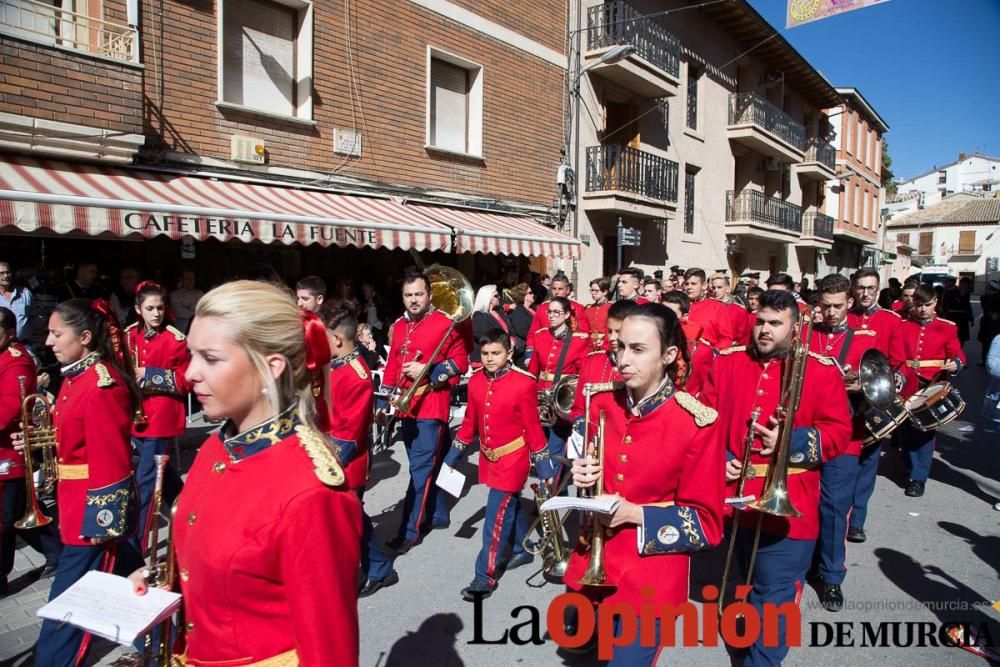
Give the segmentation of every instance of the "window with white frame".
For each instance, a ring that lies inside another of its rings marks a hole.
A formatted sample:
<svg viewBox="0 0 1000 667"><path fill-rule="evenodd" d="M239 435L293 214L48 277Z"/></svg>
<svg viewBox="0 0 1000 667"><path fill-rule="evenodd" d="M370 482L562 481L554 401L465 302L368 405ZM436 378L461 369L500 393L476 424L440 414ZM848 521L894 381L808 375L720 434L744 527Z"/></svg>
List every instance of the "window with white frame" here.
<svg viewBox="0 0 1000 667"><path fill-rule="evenodd" d="M233 105L271 114L312 120L312 4L296 0L220 0L220 106Z"/></svg>
<svg viewBox="0 0 1000 667"><path fill-rule="evenodd" d="M427 100L427 148L480 157L483 153L483 70L482 66L448 53L433 48L428 51Z"/></svg>

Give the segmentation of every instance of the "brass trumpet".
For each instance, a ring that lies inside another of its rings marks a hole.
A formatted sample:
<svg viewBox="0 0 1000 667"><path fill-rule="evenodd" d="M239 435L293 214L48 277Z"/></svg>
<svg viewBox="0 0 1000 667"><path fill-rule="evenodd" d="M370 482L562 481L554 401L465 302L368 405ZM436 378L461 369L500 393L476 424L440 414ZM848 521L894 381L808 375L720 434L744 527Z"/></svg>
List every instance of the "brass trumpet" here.
<svg viewBox="0 0 1000 667"><path fill-rule="evenodd" d="M148 586L172 590L175 585L175 547L172 533L176 512L176 502L171 509L170 520L167 536L167 548L164 558L159 558L159 543L163 522L161 515L163 496L164 475L169 459L169 455L154 455L156 474L150 519L155 523L152 531L147 528L148 566L142 572ZM146 635L144 647L144 664L162 667L171 667L174 663L171 638L173 622L170 616Z"/></svg>
<svg viewBox="0 0 1000 667"><path fill-rule="evenodd" d="M140 389L138 400L138 404L133 413L133 422L140 425L148 424L148 418L144 411L143 404L143 393ZM139 367L139 346L137 341L132 354L132 370Z"/></svg>
<svg viewBox="0 0 1000 667"><path fill-rule="evenodd" d="M55 455L56 439L55 429L52 423L52 407L47 397L41 393L26 394L26 376L18 376L20 390L21 406L21 422L23 430L23 452L25 464L25 482L27 497L25 513L14 525L17 529L29 529L44 526L52 522L52 518L46 515L42 509L35 486L33 454L34 450L40 450L42 455L41 480L40 487L48 493L54 488L56 477Z"/></svg>
<svg viewBox="0 0 1000 667"><path fill-rule="evenodd" d="M538 510L538 516L528 530L522 543L525 551L534 556L543 556L543 571L548 575L561 578L565 575L569 562L570 550L562 528L568 512L560 516L557 511L542 511L540 506L559 491L551 492L547 484L543 481L532 485ZM532 542L530 538L537 529L542 537L536 542ZM571 478L567 474L566 481Z"/></svg>

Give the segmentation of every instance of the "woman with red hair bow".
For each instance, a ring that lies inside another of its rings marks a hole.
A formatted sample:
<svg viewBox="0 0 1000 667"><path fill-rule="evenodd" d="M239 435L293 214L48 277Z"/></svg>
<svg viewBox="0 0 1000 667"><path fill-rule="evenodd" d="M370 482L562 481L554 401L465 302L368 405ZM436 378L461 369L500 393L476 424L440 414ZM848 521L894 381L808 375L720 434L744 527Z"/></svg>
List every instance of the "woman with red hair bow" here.
<svg viewBox="0 0 1000 667"><path fill-rule="evenodd" d="M134 542L135 547L144 557L148 549L148 529L152 523L149 515L156 477L155 456L169 453L175 439L184 434L186 427L185 397L191 389L184 377L190 358L184 334L169 322L165 289L153 281L143 281L136 286L134 308L140 319L125 329L125 344L142 398L142 407L132 426L132 443L139 457L135 473L139 497L139 530ZM175 467L168 464L165 477L163 506L169 509L183 485Z"/></svg>
<svg viewBox="0 0 1000 667"><path fill-rule="evenodd" d="M349 667L358 663L357 580L362 532L360 500L350 489L332 446L315 423L317 404L324 400L313 392L314 369L322 370L330 361L330 348L321 324L313 314L302 315L286 291L264 282L236 281L213 289L199 301L188 337L192 358L185 375L208 418L227 420L220 431L210 436L199 450L177 502L172 532L185 616L183 661L189 665L232 665L275 664ZM138 593L144 593L146 584L138 571L132 575Z"/></svg>
<svg viewBox="0 0 1000 667"><path fill-rule="evenodd" d="M57 481L60 533L64 546L50 592L50 600L57 597L91 570L111 571L121 542L134 532L136 507L129 438L133 409L138 403L138 394L121 352L121 333L109 303L103 300L74 299L59 304L50 317L47 343L62 366L63 381L53 409L53 421L56 431ZM89 635L71 625L45 619L35 650L35 664L47 667L80 664L87 650ZM15 447L20 448L24 440L20 434L14 436Z"/></svg>

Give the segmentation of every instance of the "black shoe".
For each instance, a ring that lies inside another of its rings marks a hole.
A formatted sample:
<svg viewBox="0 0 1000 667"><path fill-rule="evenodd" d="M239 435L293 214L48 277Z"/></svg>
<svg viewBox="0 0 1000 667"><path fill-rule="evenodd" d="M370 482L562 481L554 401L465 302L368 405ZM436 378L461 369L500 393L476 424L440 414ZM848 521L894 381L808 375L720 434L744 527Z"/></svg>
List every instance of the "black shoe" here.
<svg viewBox="0 0 1000 667"><path fill-rule="evenodd" d="M420 540L413 541L409 540L402 536L398 536L386 543L386 547L398 555L404 555L420 543Z"/></svg>
<svg viewBox="0 0 1000 667"><path fill-rule="evenodd" d="M924 495L925 487L925 482L911 481L910 482L905 491L905 495L911 497L920 497Z"/></svg>
<svg viewBox="0 0 1000 667"><path fill-rule="evenodd" d="M399 575L394 569L388 576L382 579L378 580L367 579L359 590L358 597L362 598L370 596L382 589L399 583Z"/></svg>
<svg viewBox="0 0 1000 667"><path fill-rule="evenodd" d="M0 599L6 598L9 594L9 588L7 579L4 575L4 577L0 577Z"/></svg>
<svg viewBox="0 0 1000 667"><path fill-rule="evenodd" d="M521 552L521 553L513 555L508 561L505 568L507 571L516 569L523 566L530 564L534 561L534 557L530 554L526 552Z"/></svg>
<svg viewBox="0 0 1000 667"><path fill-rule="evenodd" d="M834 584L824 584L821 602L822 606L828 611L833 612L837 612L841 610L844 603L844 599L840 585Z"/></svg>
<svg viewBox="0 0 1000 667"><path fill-rule="evenodd" d="M477 598L484 599L489 597L495 589L497 585L491 585L487 582L474 579L472 583L461 591L463 599L470 602L474 602Z"/></svg>
<svg viewBox="0 0 1000 667"><path fill-rule="evenodd" d="M855 543L863 543L867 540L864 530L861 528L855 529L851 527L848 531L846 538L848 542Z"/></svg>
<svg viewBox="0 0 1000 667"><path fill-rule="evenodd" d="M58 563L47 563L39 572L39 580L46 579L53 577L56 573L58 568Z"/></svg>

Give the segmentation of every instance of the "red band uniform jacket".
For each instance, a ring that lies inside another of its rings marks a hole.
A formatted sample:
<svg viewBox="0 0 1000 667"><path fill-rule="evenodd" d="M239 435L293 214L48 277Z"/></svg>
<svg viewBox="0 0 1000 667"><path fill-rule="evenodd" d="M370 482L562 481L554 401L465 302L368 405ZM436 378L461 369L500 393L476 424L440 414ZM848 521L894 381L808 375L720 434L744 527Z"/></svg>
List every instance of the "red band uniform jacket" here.
<svg viewBox="0 0 1000 667"><path fill-rule="evenodd" d="M330 364L329 381L329 433L335 446L335 453L346 475L348 489L362 489L366 485L368 474L368 460L374 405L374 391L370 369L360 354L360 350L356 349L350 353L333 359Z"/></svg>
<svg viewBox="0 0 1000 667"><path fill-rule="evenodd" d="M535 338L541 329L548 330L549 323L547 314L550 301L546 301L539 305L536 309L527 340L526 360L530 360L537 348ZM592 330L585 307L576 301L570 300L576 331L589 334ZM600 333L606 330L601 328ZM566 325L571 325L569 320Z"/></svg>
<svg viewBox="0 0 1000 667"><path fill-rule="evenodd" d="M627 524L614 528L605 528L605 566L609 582L615 586L603 602L626 602L637 612L642 604L682 603L688 601L689 553L714 546L721 540L724 499L724 447L714 424L716 413L685 392L675 392L669 381L639 407L638 416L631 413L626 389L592 395L588 437L595 440L600 413L605 412L603 479L605 493L618 495L633 503L644 505L642 525ZM589 526L573 553L564 580L570 589L597 596L609 589L590 589L578 583L589 564ZM644 590L652 593L651 599L642 595Z"/></svg>
<svg viewBox="0 0 1000 667"><path fill-rule="evenodd" d="M509 365L493 374L482 368L474 373L468 384L468 403L463 421L452 446L460 451L468 447L478 434L480 448L479 469L479 482L492 489L513 493L522 491L527 480L531 462L547 456L545 435L540 424L534 377L520 369Z"/></svg>
<svg viewBox="0 0 1000 667"><path fill-rule="evenodd" d="M873 329L863 329L855 330L846 324L830 328L817 324L813 330L810 343L812 352L836 360L844 366L844 370L856 374L860 366L861 358L867 350L881 348L878 333ZM864 402L862 391L847 393L851 412L852 424L851 438L845 454L856 456L860 455L864 440L869 436L865 427L863 415L860 410ZM844 353L844 344L848 345L846 357ZM839 361L844 356L843 363Z"/></svg>
<svg viewBox="0 0 1000 667"><path fill-rule="evenodd" d="M293 406L277 416L242 433L220 439L218 432L207 439L198 453L178 502L174 529L179 577L185 610L186 655L195 665L241 665L295 652L299 665L349 666L358 665L359 637L355 581L360 564L361 505L357 495L346 488L344 474L320 433L300 423Z"/></svg>
<svg viewBox="0 0 1000 667"><path fill-rule="evenodd" d="M34 362L24 347L17 343L11 343L6 350L0 353L0 484L7 480L23 478L25 473L24 459L21 453L14 450L11 440L12 434L20 431L21 413L21 394L19 378L24 377L25 395L36 392L37 371Z"/></svg>
<svg viewBox="0 0 1000 667"><path fill-rule="evenodd" d="M831 361L810 356L807 362L800 405L794 416L792 444L789 456L788 495L791 502L803 516L799 518L764 516L763 530L774 535L796 539L816 539L819 528L820 464L846 452L851 434L851 424L846 391L832 391L830 387L843 387L842 376ZM781 383L785 359L760 359L753 350L739 346L722 351L715 361L714 370L702 392L701 400L719 411L719 426L727 448L726 458L742 461L752 411L758 406L761 410L758 423L766 425L775 412L781 397ZM761 496L766 467L772 459L753 452L750 461L760 473L745 484L744 495ZM744 525L755 525L756 516L741 519ZM728 486L728 495L735 495L736 481ZM755 437L753 447L760 448L760 438ZM740 514L756 514L749 510Z"/></svg>
<svg viewBox="0 0 1000 667"><path fill-rule="evenodd" d="M560 377L568 375L578 375L585 358L592 349L589 339L589 334L584 332L572 332L568 329L557 339L547 327L535 332L534 342L535 348L528 367L529 372L538 378L537 387L538 391L552 387L564 343L569 346L561 370Z"/></svg>
<svg viewBox="0 0 1000 667"><path fill-rule="evenodd" d="M118 371L101 360L99 354L93 353L62 369L63 381L53 409L53 422L56 429L58 481L57 488L60 536L65 545L90 546L89 538L128 538L136 526L137 500L132 475L130 431L132 423L130 395Z"/></svg>
<svg viewBox="0 0 1000 667"><path fill-rule="evenodd" d="M606 334L608 313L612 304L608 300L601 304L590 304L585 307L586 318L591 336L592 347L596 350L606 349ZM544 322L539 326L544 327L548 322Z"/></svg>
<svg viewBox="0 0 1000 667"><path fill-rule="evenodd" d="M876 304L869 309L856 309L849 312L847 316L847 326L856 331L874 331L876 335L876 348L889 357L892 344L895 336L902 323L900 315L892 310L884 310Z"/></svg>
<svg viewBox="0 0 1000 667"><path fill-rule="evenodd" d="M575 426L584 414L585 402L584 387L588 384L594 384L618 381L622 379L617 369L612 351L595 351L589 353L585 358L580 368L574 401L570 413L571 420Z"/></svg>
<svg viewBox="0 0 1000 667"><path fill-rule="evenodd" d="M404 376L402 370L404 363L414 361L432 364L423 386L419 387L409 412L398 417L448 421L451 390L460 380L469 367L469 350L460 326L452 330L440 354L434 359L429 358L445 335L452 321L448 316L433 308L418 320L411 320L408 314L396 320L391 329L391 348L383 376L383 390L388 393L395 391L405 392L413 382Z"/></svg>
<svg viewBox="0 0 1000 667"><path fill-rule="evenodd" d="M731 346L731 342L737 338L733 330L732 314L728 306L720 301L706 297L696 301L691 300L688 318L690 322L702 327L702 336L707 340L717 349L724 349Z"/></svg>
<svg viewBox="0 0 1000 667"><path fill-rule="evenodd" d="M191 390L191 385L184 377L191 358L184 334L171 325L155 330L148 330L138 323L134 323L125 329L127 349L134 368L145 367L145 374L137 381L143 396L143 410L147 420L145 424L134 424L132 431L132 436L150 438L167 438L182 435L186 428L186 414L185 397Z"/></svg>
<svg viewBox="0 0 1000 667"><path fill-rule="evenodd" d="M959 341L957 325L950 321L936 317L924 322L912 318L903 320L892 343L889 357L891 366L904 380L900 393L901 399L906 400L921 389L922 385L935 379L941 372L942 363L951 360L955 361L958 367L956 372L961 371L967 361Z"/></svg>

